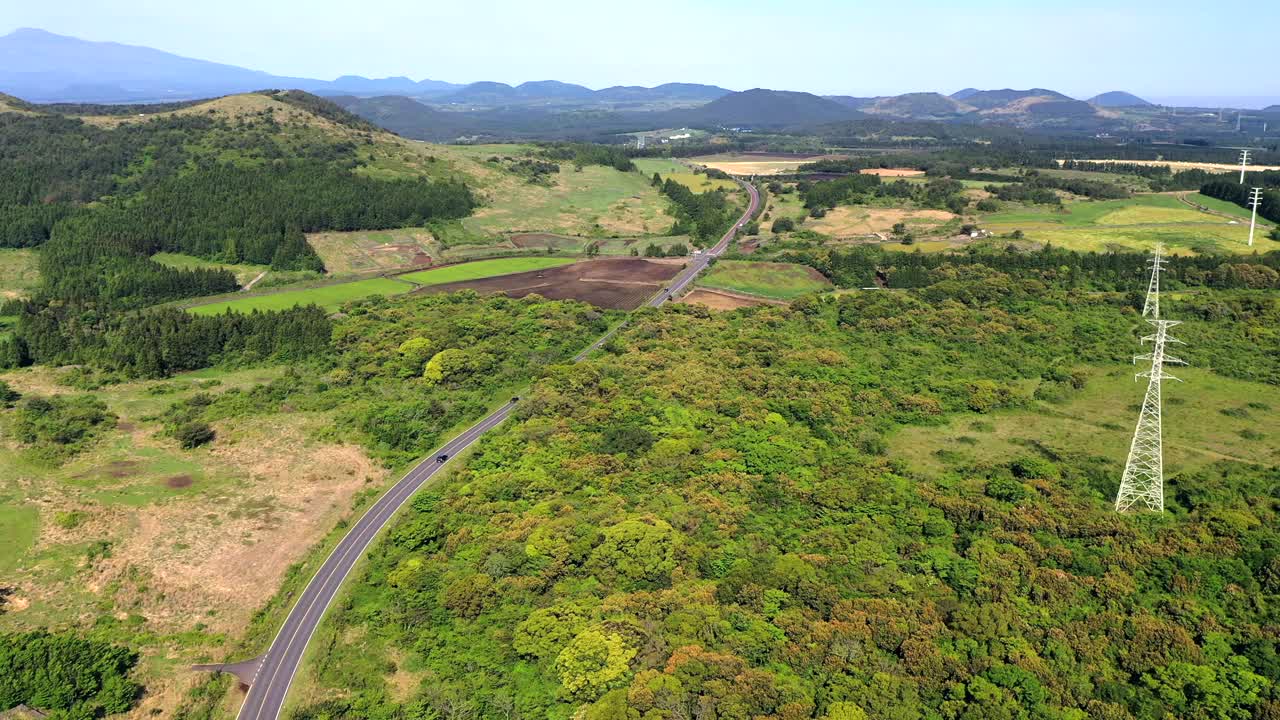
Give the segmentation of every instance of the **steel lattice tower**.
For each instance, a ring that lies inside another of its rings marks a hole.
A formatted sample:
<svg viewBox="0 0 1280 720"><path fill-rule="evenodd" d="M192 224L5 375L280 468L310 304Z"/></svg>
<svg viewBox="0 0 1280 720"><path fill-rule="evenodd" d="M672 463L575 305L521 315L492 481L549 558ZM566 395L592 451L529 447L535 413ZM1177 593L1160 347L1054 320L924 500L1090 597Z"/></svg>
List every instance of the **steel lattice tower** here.
<svg viewBox="0 0 1280 720"><path fill-rule="evenodd" d="M1163 512L1162 415L1162 395L1161 384L1164 379L1179 380L1163 371L1165 363L1186 364L1181 359L1165 354L1166 343L1182 343L1167 334L1168 328L1178 325L1179 321L1159 320L1158 277L1163 268L1159 244L1151 262L1152 276L1144 316L1149 312L1154 316L1146 321L1155 327L1154 334L1141 338L1143 343L1152 342L1151 353L1134 356L1135 363L1139 360L1151 360L1150 369L1134 377L1147 377L1149 381L1114 507L1119 512L1148 510Z"/></svg>
<svg viewBox="0 0 1280 720"><path fill-rule="evenodd" d="M1164 269L1164 260L1162 256L1162 244L1157 241L1152 257L1148 262L1148 266L1152 269L1147 293L1142 312L1143 317L1149 316L1153 319L1158 319L1160 315L1159 308L1159 275Z"/></svg>

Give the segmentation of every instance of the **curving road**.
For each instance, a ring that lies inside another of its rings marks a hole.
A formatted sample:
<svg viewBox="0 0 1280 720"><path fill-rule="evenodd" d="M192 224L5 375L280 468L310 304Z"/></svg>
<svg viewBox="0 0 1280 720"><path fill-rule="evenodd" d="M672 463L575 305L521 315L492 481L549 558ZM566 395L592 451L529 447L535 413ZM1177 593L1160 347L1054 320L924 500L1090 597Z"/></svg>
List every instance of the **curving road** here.
<svg viewBox="0 0 1280 720"><path fill-rule="evenodd" d="M279 717L292 681L308 644L341 585L365 551L404 503L448 462L436 462L439 456L455 457L508 417L516 406L509 402L445 444L412 469L372 506L340 541L302 592L267 651L260 657L232 665L198 667L233 672L250 687L237 718L245 720L275 720ZM750 196L748 207L738 222L710 249L694 257L669 285L647 303L647 307L658 307L683 291L710 262L725 251L742 225L749 221L759 207L759 194L754 185L738 180ZM624 321L573 358L575 362L583 360L626 326Z"/></svg>

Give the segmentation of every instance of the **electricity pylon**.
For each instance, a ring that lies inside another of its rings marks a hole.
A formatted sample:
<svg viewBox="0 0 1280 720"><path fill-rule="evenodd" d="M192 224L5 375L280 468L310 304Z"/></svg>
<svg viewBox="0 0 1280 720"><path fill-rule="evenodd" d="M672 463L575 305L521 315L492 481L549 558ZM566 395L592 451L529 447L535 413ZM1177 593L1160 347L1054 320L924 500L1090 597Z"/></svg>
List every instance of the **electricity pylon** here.
<svg viewBox="0 0 1280 720"><path fill-rule="evenodd" d="M1148 266L1152 269L1147 293L1142 312L1143 317L1159 318L1159 275L1164 269L1164 262L1166 262L1162 256L1162 243L1157 242L1152 257L1148 262Z"/></svg>
<svg viewBox="0 0 1280 720"><path fill-rule="evenodd" d="M1166 379L1181 380L1164 372L1165 363L1186 364L1181 359L1165 354L1166 343L1182 343L1167 334L1168 328L1178 325L1179 321L1159 320L1158 275L1164 268L1158 244L1151 264L1153 274L1143 315L1152 315L1146 321L1155 327L1154 334L1142 338L1143 343L1152 342L1152 351L1147 354L1134 356L1134 364L1139 360L1151 360L1150 369L1135 376L1149 378L1148 384L1115 504L1116 512L1145 511L1163 512L1162 414L1162 381Z"/></svg>
<svg viewBox="0 0 1280 720"><path fill-rule="evenodd" d="M1250 152L1250 151L1246 149L1241 151L1240 155L1241 171L1239 184L1244 184L1246 168Z"/></svg>
<svg viewBox="0 0 1280 720"><path fill-rule="evenodd" d="M1253 188L1250 193L1249 202L1252 208L1251 220L1248 244L1251 248L1253 244L1254 233L1256 225L1256 219L1258 208L1261 203L1261 199L1263 188Z"/></svg>

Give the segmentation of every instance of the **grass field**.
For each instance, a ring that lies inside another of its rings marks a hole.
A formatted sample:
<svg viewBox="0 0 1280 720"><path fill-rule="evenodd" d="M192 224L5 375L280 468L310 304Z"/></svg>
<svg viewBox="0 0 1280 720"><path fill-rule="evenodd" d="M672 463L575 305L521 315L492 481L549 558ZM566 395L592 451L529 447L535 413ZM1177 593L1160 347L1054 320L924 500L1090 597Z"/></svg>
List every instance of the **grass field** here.
<svg viewBox="0 0 1280 720"><path fill-rule="evenodd" d="M420 285L427 286L478 279L548 268L572 263L577 260L570 258L540 257L510 257L472 262L420 271L400 276L401 279Z"/></svg>
<svg viewBox="0 0 1280 720"><path fill-rule="evenodd" d="M1263 252L1280 248L1280 243L1267 238L1265 232L1257 233L1253 249L1247 246L1248 229L1245 223L1232 224L1227 218L1199 211L1170 194L1148 194L1122 200L1068 202L1060 209L1038 206L1010 205L1000 212L983 216L980 220L983 227L1000 235L1021 229L1027 240L1083 251L1104 251L1112 249L1149 249L1154 241L1160 240L1176 252ZM1231 210L1207 197L1201 203L1198 194L1188 198L1215 210L1235 215Z"/></svg>
<svg viewBox="0 0 1280 720"><path fill-rule="evenodd" d="M1135 382L1131 366L1091 368L1087 386L1065 404L1038 403L1031 409L959 416L944 425L929 427L910 426L900 429L890 438L890 456L906 459L913 468L935 473L969 460L999 462L1036 452L1030 447L1036 443L1058 453L1079 453L1102 457L1115 468L1117 481L1122 470L1146 382ZM1275 429L1280 427L1280 388L1224 378L1202 369L1180 367L1175 374L1186 382L1166 384L1163 415L1166 476L1191 471L1215 460L1231 458L1270 465L1280 462L1280 437ZM1242 433L1261 430L1263 438L1249 439Z"/></svg>
<svg viewBox="0 0 1280 720"><path fill-rule="evenodd" d="M36 250L29 249L0 249L0 300L26 295L28 291L35 287L39 279Z"/></svg>
<svg viewBox="0 0 1280 720"><path fill-rule="evenodd" d="M190 312L203 315L217 314L230 310L241 312L249 312L253 310L284 310L298 305L315 304L327 310L335 310L345 302L374 295L393 295L411 290L413 285L396 280L384 278L369 279L294 290L283 290L279 292L233 299L189 308Z"/></svg>
<svg viewBox="0 0 1280 720"><path fill-rule="evenodd" d="M621 172L610 167L588 166L576 171L571 163L560 163L561 171L550 176L551 186L532 184L522 177L506 170L504 164L488 162L491 157L530 157L536 155L533 147L517 145L424 146L422 151L453 163L459 172L465 174L483 204L473 215L460 221L468 231L495 238L513 232L545 232L590 236L664 234L675 221L667 212L668 202L649 183L651 176L638 172Z"/></svg>
<svg viewBox="0 0 1280 720"><path fill-rule="evenodd" d="M1233 216L1245 220L1250 219L1251 211L1233 203L1204 195L1197 192L1186 195L1187 199L1191 202L1217 212ZM1258 221L1260 227L1264 224L1272 224L1259 216Z"/></svg>
<svg viewBox="0 0 1280 720"><path fill-rule="evenodd" d="M229 270L235 274L237 280L242 286L256 277L260 273L269 269L267 265L219 263L188 255L176 253L161 252L152 256L153 260L165 266L183 269L224 269Z"/></svg>
<svg viewBox="0 0 1280 720"><path fill-rule="evenodd" d="M733 190L737 189L737 184L730 180L717 179L693 172L686 166L672 160L659 158L639 158L634 161L642 173L647 177L652 178L653 173L657 172L664 180L669 179L686 186L691 190L699 193L718 189Z"/></svg>
<svg viewBox="0 0 1280 720"><path fill-rule="evenodd" d="M738 292L770 298L789 299L808 293L822 291L830 288L830 282L811 268L797 264L720 260L696 283L701 286Z"/></svg>

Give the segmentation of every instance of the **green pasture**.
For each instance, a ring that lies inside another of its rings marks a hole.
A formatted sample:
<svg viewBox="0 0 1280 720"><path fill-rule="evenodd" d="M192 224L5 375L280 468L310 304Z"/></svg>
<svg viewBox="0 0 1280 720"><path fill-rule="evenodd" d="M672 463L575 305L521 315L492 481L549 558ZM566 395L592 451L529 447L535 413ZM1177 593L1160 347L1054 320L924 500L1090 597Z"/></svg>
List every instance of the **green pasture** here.
<svg viewBox="0 0 1280 720"><path fill-rule="evenodd" d="M720 260L696 284L705 287L733 291L770 298L789 299L808 293L830 289L830 283L806 266L786 263Z"/></svg>
<svg viewBox="0 0 1280 720"><path fill-rule="evenodd" d="M414 289L410 284L396 280L384 278L374 278L364 280L243 297L189 308L190 312L202 315L220 314L229 310L240 312L250 312L254 310L284 310L300 305L315 304L327 310L335 310L345 302L375 295L394 295Z"/></svg>

